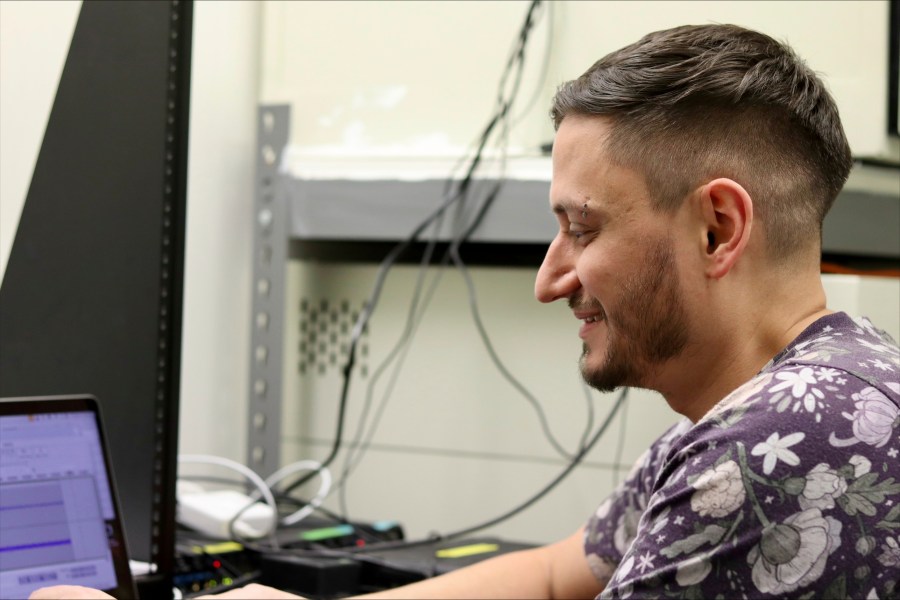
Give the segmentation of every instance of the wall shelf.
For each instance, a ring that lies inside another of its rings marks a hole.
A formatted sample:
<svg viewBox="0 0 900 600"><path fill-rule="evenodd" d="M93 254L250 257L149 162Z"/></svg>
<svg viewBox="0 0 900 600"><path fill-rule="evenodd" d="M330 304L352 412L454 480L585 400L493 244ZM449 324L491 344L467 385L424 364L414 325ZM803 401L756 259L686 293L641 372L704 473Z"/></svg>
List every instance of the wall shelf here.
<svg viewBox="0 0 900 600"><path fill-rule="evenodd" d="M257 184L254 227L254 291L250 361L248 464L264 476L280 467L280 436L283 336L287 263L292 257L291 245L300 242L370 244L383 248L388 243L403 240L427 216L440 205L446 181L435 176L444 170L426 169L411 179L407 174L377 178L372 173L391 163L382 159L368 161L361 177L359 169L346 169L345 176L340 176L342 167L333 163L322 169L291 169L296 160L287 147L290 119L288 106L261 106L258 117ZM900 261L900 169L858 165L826 219L823 234L823 253ZM550 157L527 157L524 170L514 168L490 212L471 239L475 243L547 247L558 229L548 205ZM438 233L438 239L445 242L453 239L453 208ZM476 185L491 185L490 178Z"/></svg>

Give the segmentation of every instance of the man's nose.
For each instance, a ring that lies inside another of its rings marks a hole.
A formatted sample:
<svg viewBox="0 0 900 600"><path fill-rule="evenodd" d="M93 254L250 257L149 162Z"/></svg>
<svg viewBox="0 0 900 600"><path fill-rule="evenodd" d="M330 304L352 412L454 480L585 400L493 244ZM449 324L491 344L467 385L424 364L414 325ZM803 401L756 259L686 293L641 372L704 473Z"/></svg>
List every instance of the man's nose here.
<svg viewBox="0 0 900 600"><path fill-rule="evenodd" d="M574 257L571 252L562 242L561 237L557 236L548 249L535 281L535 295L538 301L545 303L552 302L563 298L567 298L580 288L580 283L576 274Z"/></svg>

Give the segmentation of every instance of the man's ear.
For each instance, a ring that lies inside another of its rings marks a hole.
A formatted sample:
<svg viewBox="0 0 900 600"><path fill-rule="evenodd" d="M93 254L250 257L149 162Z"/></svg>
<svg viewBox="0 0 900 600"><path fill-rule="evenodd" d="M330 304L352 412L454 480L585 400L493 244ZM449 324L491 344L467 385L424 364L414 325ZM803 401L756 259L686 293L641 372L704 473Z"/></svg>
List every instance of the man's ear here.
<svg viewBox="0 0 900 600"><path fill-rule="evenodd" d="M751 196L739 183L727 178L720 178L709 182L700 189L699 198L706 236L706 273L710 278L719 279L728 273L743 253L749 241L753 222L753 205Z"/></svg>

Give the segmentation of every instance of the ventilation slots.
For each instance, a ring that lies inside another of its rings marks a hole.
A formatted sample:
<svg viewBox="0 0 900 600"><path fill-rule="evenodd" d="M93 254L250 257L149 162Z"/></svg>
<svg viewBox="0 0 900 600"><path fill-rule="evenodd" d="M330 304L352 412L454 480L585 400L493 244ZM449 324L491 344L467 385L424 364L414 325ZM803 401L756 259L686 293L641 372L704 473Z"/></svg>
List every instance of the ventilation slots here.
<svg viewBox="0 0 900 600"><path fill-rule="evenodd" d="M315 299L303 297L299 304L299 320L298 370L299 376L323 376L331 372L340 374L347 362L353 327L364 304L353 305L348 299L333 301L325 298ZM368 376L369 339L368 324L363 330L362 336L359 341L357 357L357 375L364 378Z"/></svg>

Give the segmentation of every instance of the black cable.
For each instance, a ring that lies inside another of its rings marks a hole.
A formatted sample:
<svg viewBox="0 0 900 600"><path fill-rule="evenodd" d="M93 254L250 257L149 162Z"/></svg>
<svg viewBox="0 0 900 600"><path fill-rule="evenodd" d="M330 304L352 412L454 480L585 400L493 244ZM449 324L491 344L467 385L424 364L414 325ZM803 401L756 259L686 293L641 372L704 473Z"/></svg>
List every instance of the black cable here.
<svg viewBox="0 0 900 600"><path fill-rule="evenodd" d="M473 283L459 252L460 245L467 241L478 227L499 195L505 180L502 176L497 180L470 224L451 244L449 251L453 261L463 277L468 288L469 302L474 321L484 344L493 362L503 376L533 407L538 414L540 423L546 437L556 451L566 458L570 458L571 454L564 449L555 438L550 430L546 417L538 400L509 372L496 353L480 317ZM510 99L505 101L501 95L497 100L500 106L498 114L506 126L506 117L517 95L523 72L525 48L529 31L534 24L532 17L538 3L532 3L519 37L519 45L508 63L506 72L501 82L501 91L515 59L519 59ZM504 168L506 156L504 152L503 159ZM509 132L504 127L504 135Z"/></svg>
<svg viewBox="0 0 900 600"><path fill-rule="evenodd" d="M317 555L352 557L356 559L382 564L377 558L362 556L358 553L385 550L415 547L459 538L496 525L521 513L544 497L564 480L593 448L602 437L618 412L627 400L629 388L623 388L620 393L615 403L603 422L587 443L572 459L561 472L535 494L512 509L490 520L445 534L438 534L419 540L378 543L361 548L349 548L342 550L321 549L313 552L307 551L306 554ZM257 546L257 551L266 551L261 549Z"/></svg>
<svg viewBox="0 0 900 600"><path fill-rule="evenodd" d="M470 307L477 329L488 353L495 365L506 380L530 403L537 413L545 436L557 452L567 459L572 455L562 447L550 430L546 417L538 400L509 371L502 362L496 352L482 321L478 307L474 284L459 251L461 244L467 240L480 225L488 211L498 196L503 184L503 179L497 181L480 208L477 214L465 231L454 240L449 250L450 256L461 274L467 287Z"/></svg>
<svg viewBox="0 0 900 600"><path fill-rule="evenodd" d="M545 40L545 47L541 66L534 91L522 110L516 117L512 119L512 126L514 127L522 121L528 114L534 106L539 98L549 71L550 56L553 43L554 26L554 16L555 6L554 2L547 2L542 5L547 12L546 23L546 28L547 34Z"/></svg>
<svg viewBox="0 0 900 600"><path fill-rule="evenodd" d="M557 452L565 458L571 458L571 454L562 447L550 430L548 421L541 405L531 392L517 379L509 371L501 360L493 346L480 315L473 281L465 265L456 252L453 257L455 264L460 271L468 290L470 310L477 329L485 347L492 361L503 376L532 406L539 416L539 421L545 436Z"/></svg>
<svg viewBox="0 0 900 600"><path fill-rule="evenodd" d="M521 82L524 60L524 48L527 41L529 31L534 23L533 15L538 3L533 3L517 40L518 45L512 54L498 90L498 122L502 123L504 136L508 133L507 114L514 101ZM392 362L402 348L408 349L408 344L415 329L412 325L413 321L420 322L421 317L416 321L416 308L422 285L422 271L430 262L430 252L433 246L429 244L428 257L423 258L411 308L403 334L385 359L377 369L367 388L366 400L363 414L367 415L371 404L374 386L386 367ZM507 379L524 394L535 407L545 432L551 442L564 458L571 459L571 454L562 449L550 432L544 414L537 400L515 380L500 362L498 357L493 353L494 361ZM500 190L502 180L495 183L488 197L467 229L453 239L453 244L457 247L477 229ZM395 370L372 424L367 437L371 440L399 370L401 360ZM337 486L340 491L343 515L347 515L344 483L349 473L358 463L348 459L348 465L344 470ZM503 99L503 89L506 85L507 78L514 65L518 66L510 100ZM359 445L359 436L363 423L357 428L357 454L364 452L368 446L368 440L363 446ZM487 136L483 135L475 159L476 163L487 140ZM540 80L546 76L547 61L545 55ZM582 446L591 428L590 422L584 431ZM442 267L446 265L450 253L447 252L442 263ZM451 177L445 187L445 192L449 191L452 181ZM480 330L483 340L486 336L483 326ZM490 348L490 342L487 338L484 343ZM434 289L434 284L429 293L429 298ZM465 217L461 216L461 221L465 222Z"/></svg>
<svg viewBox="0 0 900 600"><path fill-rule="evenodd" d="M460 195L456 194L449 197L434 211L423 220L404 241L396 245L381 263L372 292L359 315L352 331L348 352L348 359L342 372L343 382L340 397L335 436L330 453L322 463L323 468L329 466L337 455L342 444L343 432L347 402L352 371L355 365L356 349L362 333L368 323L380 297L381 291L388 272L395 262L431 223L445 212L445 210L460 199ZM315 473L309 473L285 488L286 493L311 480Z"/></svg>
<svg viewBox="0 0 900 600"><path fill-rule="evenodd" d="M322 548L314 550L290 549L278 549L278 552L300 555L346 557L375 564L391 566L390 562L381 560L375 557L360 555L360 553L373 551L415 547L442 541L447 541L461 537L492 527L521 513L544 497L564 480L593 448L601 438L616 415L627 399L630 388L623 388L609 413L604 421L590 439L572 459L561 472L535 494L509 511L484 522L445 534L439 534L419 540L377 543L360 548L348 548L344 550L337 550ZM226 588L217 588L216 591L224 591L252 581L258 574L249 574ZM270 548L251 542L242 543L243 547L260 553L272 551Z"/></svg>
<svg viewBox="0 0 900 600"><path fill-rule="evenodd" d="M538 4L533 4L518 40L519 43L507 65L507 71L502 79L498 99L500 121L503 125L504 142L508 133L507 114L514 101L521 82L524 60L524 49L529 30L533 25L532 14ZM570 459L572 455L564 450L551 433L544 413L538 401L508 371L495 353L478 314L477 315L477 300L474 304L475 318L479 325L479 332L497 367L510 383L526 397L536 410L546 437L564 458ZM421 292L422 280L420 272L411 309L403 334L386 359L379 366L368 386L364 414L367 414L371 403L374 386L384 369L395 357L402 347L409 342L414 329L410 327L415 317L415 307ZM501 177L494 185L486 200L466 230L456 236L453 241L453 246L457 251L461 243L469 238L481 223L488 210L498 195L503 181ZM356 437L357 454L365 451L383 412L386 401L398 373L401 362L396 368L388 389L383 398L370 429L367 442L359 447L361 423ZM344 484L350 472L359 462L354 463L348 458L348 465L344 470L337 486L340 491L342 512L346 518L347 512ZM502 94L508 75L517 59L518 67L510 100L505 100ZM589 419L582 437L579 447L583 447L592 428L593 407L588 396ZM546 77L547 57L545 52L540 79ZM470 299L474 301L472 285L469 280ZM446 264L450 251L444 255L442 267ZM458 265L462 262L457 252L455 259ZM429 262L426 258L420 268L424 269ZM444 189L449 190L450 180ZM504 167L506 157L504 151L503 160ZM482 148L486 137L482 137ZM462 223L466 219L461 217Z"/></svg>
<svg viewBox="0 0 900 600"><path fill-rule="evenodd" d="M566 478L590 451L602 437L615 416L627 398L630 388L623 388L608 415L585 447L581 449L558 475L535 494L519 505L499 516L479 524L445 534L439 534L425 539L405 542L390 542L376 545L360 550L351 549L347 552L414 547L440 541L455 539L496 525L517 515L544 497Z"/></svg>
<svg viewBox="0 0 900 600"><path fill-rule="evenodd" d="M427 268L430 264L430 256L437 239L436 234L430 241L420 266L420 270L403 333L385 358L376 369L367 387L366 398L354 442L359 458L355 461L348 457L348 466L344 469L336 486L341 492L342 513L346 516L347 512L343 495L345 489L344 484L351 470L356 468L369 445L382 415L391 391L398 375L410 343L421 322L424 313L431 300L449 260L449 252L445 252L439 267L441 269L432 282L419 309L418 301L421 295ZM402 350L403 351L393 373L390 381L373 418L372 424L365 436L361 435L365 419L370 408L375 385L384 371Z"/></svg>
<svg viewBox="0 0 900 600"><path fill-rule="evenodd" d="M419 224L406 239L394 247L381 263L373 289L360 314L351 333L347 362L343 370L343 381L339 404L334 442L328 455L322 462L323 467L329 466L338 454L343 440L343 431L352 372L355 362L357 344L378 302L385 279L389 270L400 256L434 220L442 216L449 207L458 201L465 199L474 174L481 161L482 152L495 127L506 114L509 108L508 102L502 106L500 111L492 117L483 131L474 157L470 164L465 177L455 192L447 196L442 204ZM541 0L534 0L530 6L520 36L520 40L527 39L527 34L533 24L532 17ZM285 488L286 493L311 480L315 473L310 473ZM507 72L516 58L521 58L523 50L520 43L520 50L507 62ZM501 78L501 83L505 82L506 73Z"/></svg>
<svg viewBox="0 0 900 600"><path fill-rule="evenodd" d="M415 319L428 266L431 261L431 257L438 240L438 234L442 220L435 221L434 232L430 239L420 262L420 266L406 323L400 337L386 357L375 370L366 389L366 396L351 449L347 456L339 479L334 488L338 490L341 513L346 519L348 512L346 506L346 497L344 484L358 461L356 457L366 452L367 444L361 444L369 412L371 408L375 386L382 374L402 349L408 348L407 344L417 326ZM373 424L370 430L373 435L382 414L380 409L384 404L383 400L373 419ZM400 370L396 368L389 384L387 395L389 394ZM434 285L424 299L426 307L434 290ZM402 361L397 365L402 365Z"/></svg>
<svg viewBox="0 0 900 600"><path fill-rule="evenodd" d="M348 352L348 359L343 371L343 382L340 398L335 437L331 451L322 464L323 468L329 466L336 456L342 443L347 401L352 372L355 362L356 350L359 340L377 305L388 271L396 261L434 220L442 216L449 207L464 197L480 158L481 151L497 121L496 115L489 123L482 136L478 152L463 181L455 193L446 198L444 202L421 222L405 240L396 245L382 261L373 286L373 290L359 315L352 331ZM295 482L284 491L291 491L312 478L314 474L310 473Z"/></svg>
<svg viewBox="0 0 900 600"><path fill-rule="evenodd" d="M374 544L359 548L349 548L342 550L323 549L315 551L294 552L301 555L348 557L380 564L386 564L371 556L361 556L360 553L375 551L415 547L459 538L496 525L519 514L540 500L564 480L593 448L601 438L628 397L629 388L622 388L617 400L603 422L587 443L572 459L559 474L536 493L512 509L496 517L484 522L445 534L436 534L425 539Z"/></svg>
<svg viewBox="0 0 900 600"><path fill-rule="evenodd" d="M591 439L586 447L582 448L572 459L565 469L536 494L515 508L497 517L479 524L444 535L444 539L452 539L468 535L477 531L491 527L517 515L545 496L567 477L601 438L616 414L626 399L630 388L623 388L616 402L605 420Z"/></svg>

